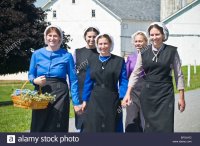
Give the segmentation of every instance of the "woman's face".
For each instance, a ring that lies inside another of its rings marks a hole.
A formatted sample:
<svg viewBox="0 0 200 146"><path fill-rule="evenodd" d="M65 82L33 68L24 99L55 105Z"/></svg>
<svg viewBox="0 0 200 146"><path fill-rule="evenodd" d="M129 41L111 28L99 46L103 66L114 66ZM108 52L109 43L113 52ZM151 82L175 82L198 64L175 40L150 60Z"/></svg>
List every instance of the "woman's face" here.
<svg viewBox="0 0 200 146"><path fill-rule="evenodd" d="M134 39L134 45L136 49L140 49L144 48L147 44L146 40L145 40L144 36L143 36L139 34L135 36Z"/></svg>
<svg viewBox="0 0 200 146"><path fill-rule="evenodd" d="M87 33L85 37L86 42L87 44L87 48L95 48L95 39L97 35L96 32L91 31L87 32Z"/></svg>
<svg viewBox="0 0 200 146"><path fill-rule="evenodd" d="M60 36L55 32L57 31L51 31L51 32L47 34L47 40L48 46L53 47L53 48L58 47L59 44L61 39Z"/></svg>
<svg viewBox="0 0 200 146"><path fill-rule="evenodd" d="M109 56L110 54L110 49L111 45L107 38L103 37L101 38L99 38L98 43L99 44L97 44L100 51L101 56Z"/></svg>
<svg viewBox="0 0 200 146"><path fill-rule="evenodd" d="M163 42L164 36L158 29L153 27L150 31L150 39L152 43L152 45L156 48L160 48Z"/></svg>

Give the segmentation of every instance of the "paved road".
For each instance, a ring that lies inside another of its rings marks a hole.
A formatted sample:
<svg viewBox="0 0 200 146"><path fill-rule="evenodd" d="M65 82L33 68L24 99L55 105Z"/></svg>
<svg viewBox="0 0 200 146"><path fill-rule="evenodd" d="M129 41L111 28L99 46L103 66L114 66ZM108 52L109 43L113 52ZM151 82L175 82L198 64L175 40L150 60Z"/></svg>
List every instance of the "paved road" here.
<svg viewBox="0 0 200 146"><path fill-rule="evenodd" d="M198 90L189 91L185 93L186 107L185 111L182 113L179 112L177 106L177 100L176 100L175 118L175 132L200 132L200 89L196 89ZM176 94L176 99L178 97Z"/></svg>
<svg viewBox="0 0 200 146"><path fill-rule="evenodd" d="M175 100L175 132L200 132L200 89L195 90L189 91L185 93L186 106L186 110L182 113L181 114L178 110L177 103L178 96L176 93ZM69 128L69 132L76 132L74 125L74 118L71 118L69 124L70 124ZM123 111L124 113L124 118L125 116L125 111Z"/></svg>

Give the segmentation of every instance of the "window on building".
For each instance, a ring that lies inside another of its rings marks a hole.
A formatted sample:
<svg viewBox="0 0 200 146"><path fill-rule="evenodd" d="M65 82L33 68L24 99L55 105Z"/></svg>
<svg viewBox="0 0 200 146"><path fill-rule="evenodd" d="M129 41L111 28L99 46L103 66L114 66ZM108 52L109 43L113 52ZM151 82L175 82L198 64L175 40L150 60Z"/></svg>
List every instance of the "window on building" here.
<svg viewBox="0 0 200 146"><path fill-rule="evenodd" d="M92 11L92 17L95 17L96 15L94 8Z"/></svg>
<svg viewBox="0 0 200 146"><path fill-rule="evenodd" d="M56 10L54 10L53 13L53 18L54 18L58 17L56 15Z"/></svg>
<svg viewBox="0 0 200 146"><path fill-rule="evenodd" d="M72 4L75 4L76 1L74 0L72 0Z"/></svg>

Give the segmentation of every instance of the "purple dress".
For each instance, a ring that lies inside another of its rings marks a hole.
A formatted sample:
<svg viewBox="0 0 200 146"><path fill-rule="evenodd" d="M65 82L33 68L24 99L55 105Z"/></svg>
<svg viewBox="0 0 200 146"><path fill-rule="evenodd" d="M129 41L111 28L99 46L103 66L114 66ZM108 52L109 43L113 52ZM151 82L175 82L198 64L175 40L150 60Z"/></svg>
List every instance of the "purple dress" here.
<svg viewBox="0 0 200 146"><path fill-rule="evenodd" d="M127 77L129 78L131 74L134 69L136 62L137 58L137 54L136 53L132 53L134 54L128 56L126 64L127 73Z"/></svg>

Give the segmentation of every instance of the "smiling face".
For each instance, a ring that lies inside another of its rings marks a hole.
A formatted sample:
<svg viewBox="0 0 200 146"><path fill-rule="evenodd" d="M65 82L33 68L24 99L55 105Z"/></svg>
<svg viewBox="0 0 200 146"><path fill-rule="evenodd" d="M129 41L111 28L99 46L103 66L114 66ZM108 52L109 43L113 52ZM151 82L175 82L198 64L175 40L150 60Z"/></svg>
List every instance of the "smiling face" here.
<svg viewBox="0 0 200 146"><path fill-rule="evenodd" d="M97 35L97 33L93 31L89 31L88 33L87 31L85 38L87 45L86 47L90 49L93 48L95 48L95 39Z"/></svg>
<svg viewBox="0 0 200 146"><path fill-rule="evenodd" d="M50 48L54 47L53 48L58 46L60 42L60 38L61 39L59 35L54 31L51 31L51 32L47 34L47 40L48 46L52 47Z"/></svg>
<svg viewBox="0 0 200 146"><path fill-rule="evenodd" d="M163 43L164 37L164 35L158 28L152 27L149 32L150 38L151 41L153 46L156 48L160 48Z"/></svg>
<svg viewBox="0 0 200 146"><path fill-rule="evenodd" d="M107 39L109 38L104 37L100 37L97 41L97 45L99 49L101 57L102 56L109 56L110 54L111 42Z"/></svg>
<svg viewBox="0 0 200 146"><path fill-rule="evenodd" d="M56 27L53 27L49 28L46 32L46 44L47 44L49 49L54 51L55 50L59 49L60 48L61 40L61 33Z"/></svg>
<svg viewBox="0 0 200 146"><path fill-rule="evenodd" d="M145 39L143 35L139 34L135 36L134 39L134 45L136 49L140 49L144 48L147 44L147 39Z"/></svg>

